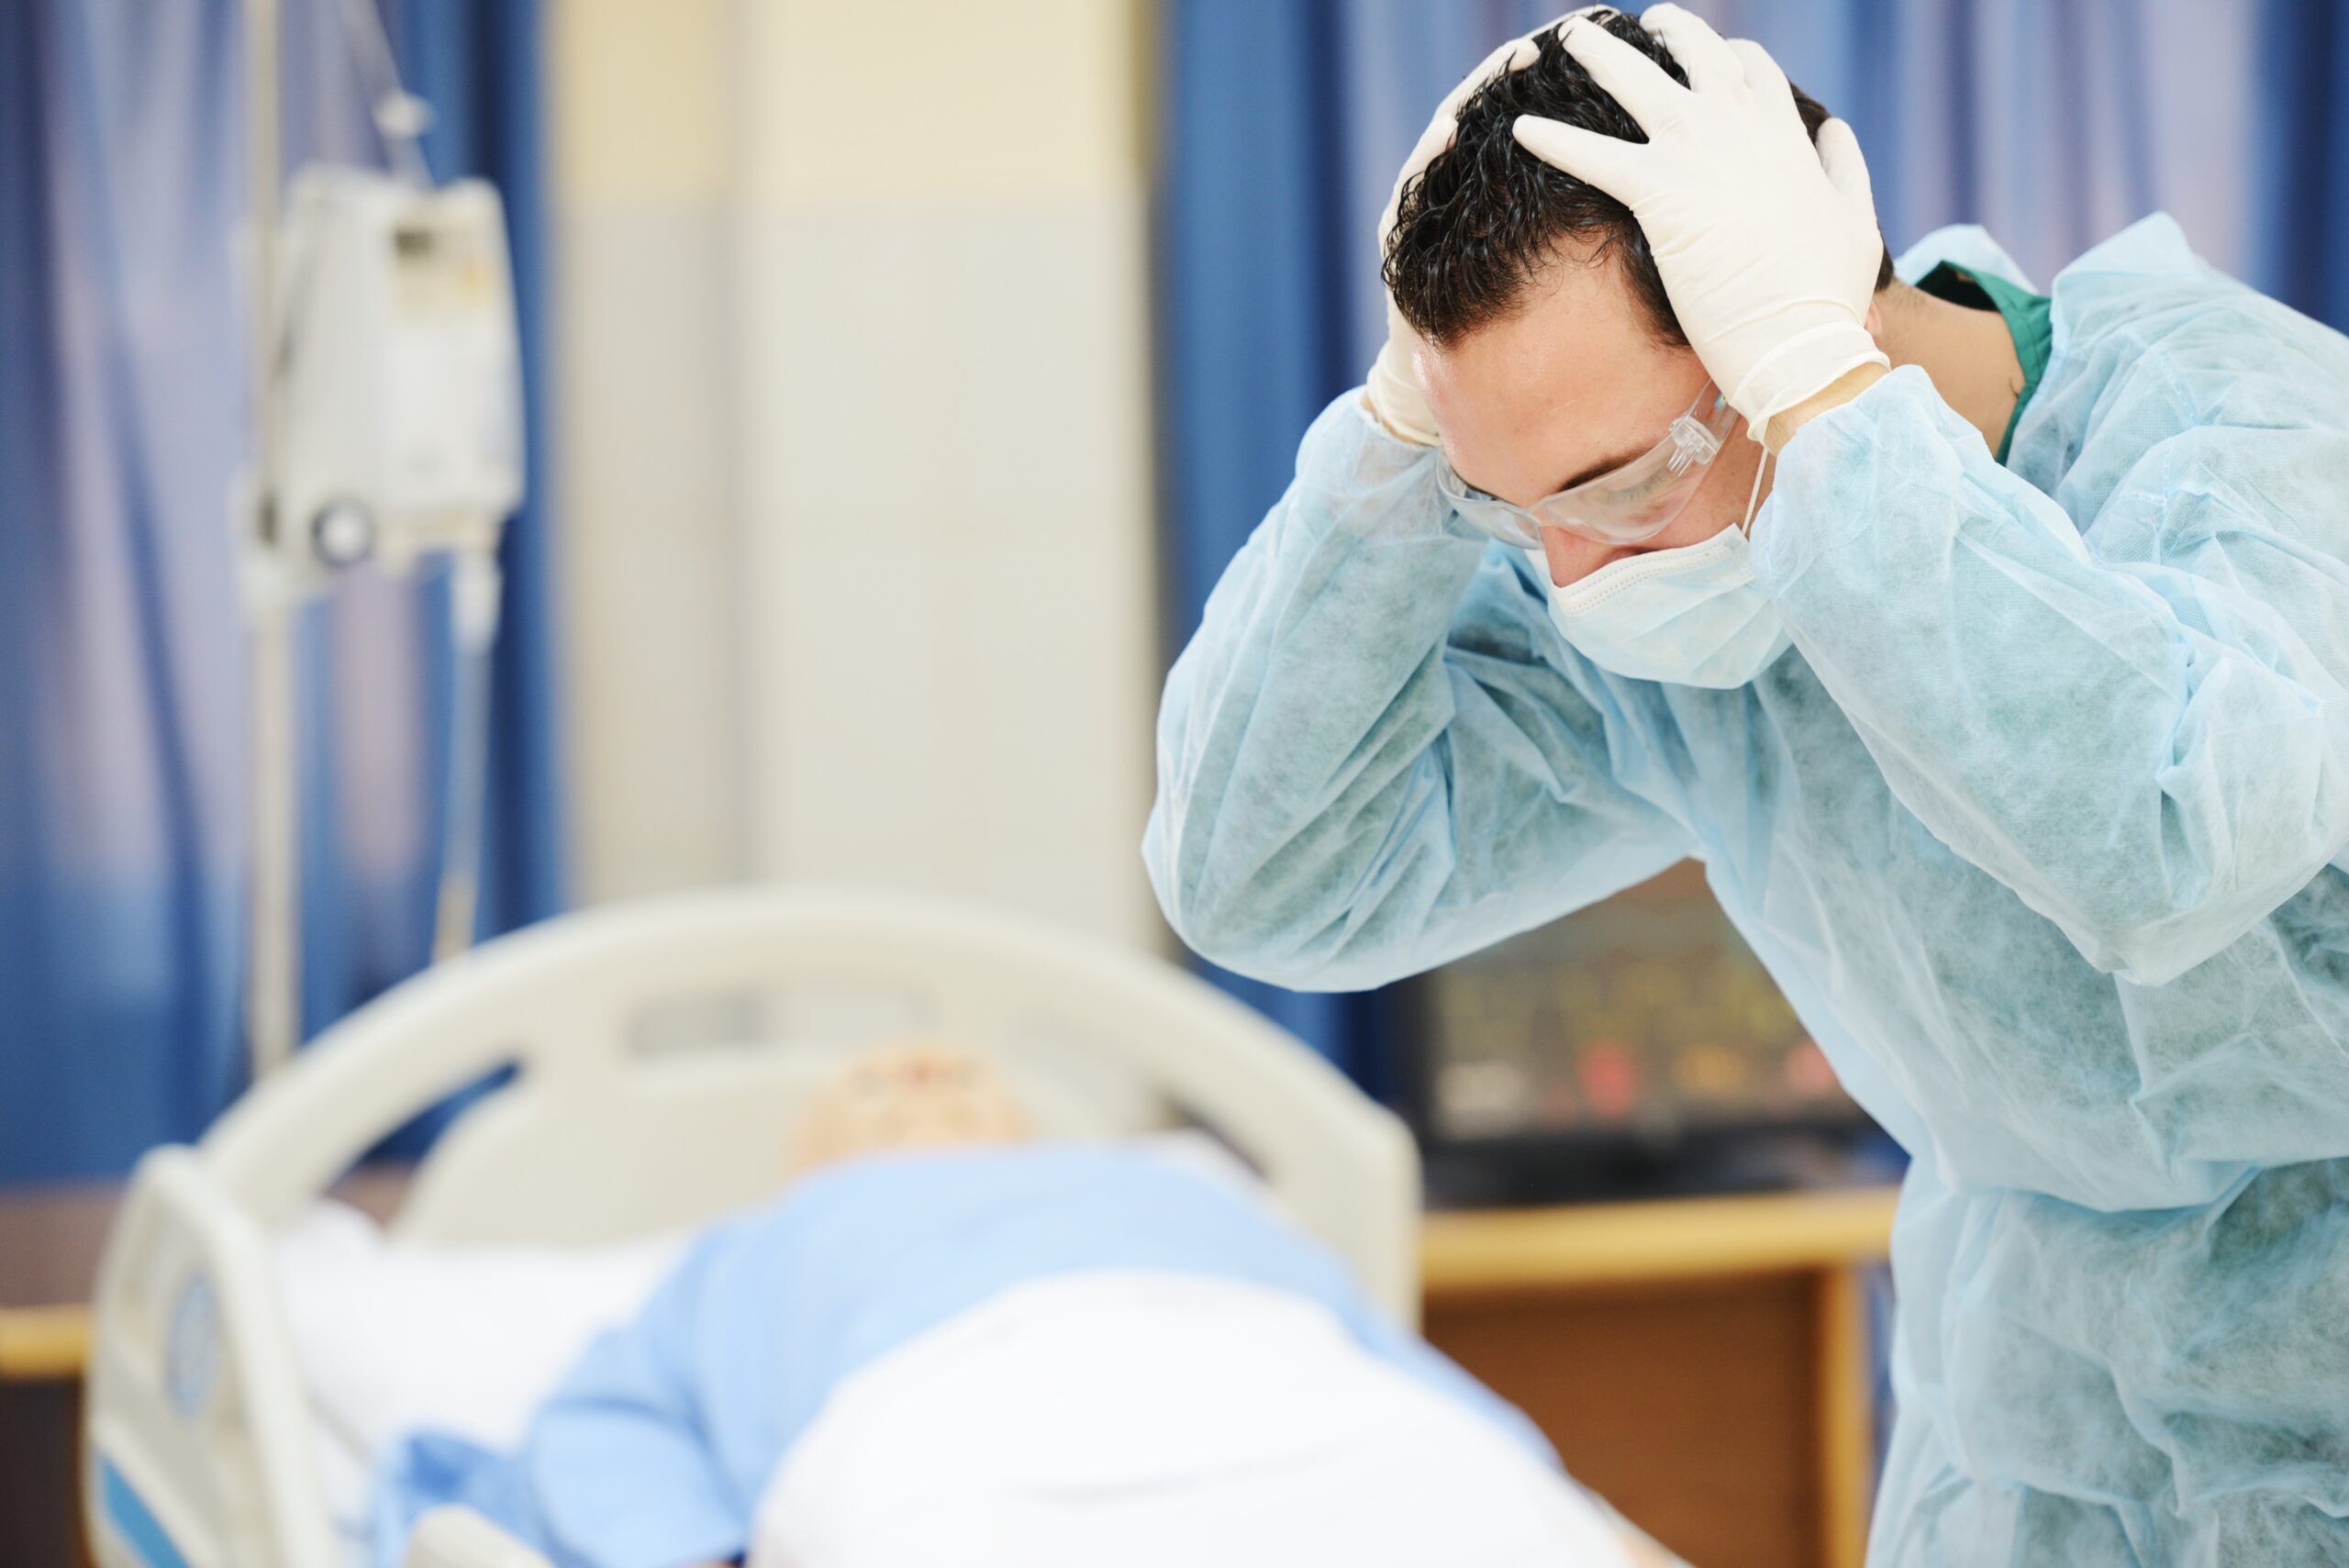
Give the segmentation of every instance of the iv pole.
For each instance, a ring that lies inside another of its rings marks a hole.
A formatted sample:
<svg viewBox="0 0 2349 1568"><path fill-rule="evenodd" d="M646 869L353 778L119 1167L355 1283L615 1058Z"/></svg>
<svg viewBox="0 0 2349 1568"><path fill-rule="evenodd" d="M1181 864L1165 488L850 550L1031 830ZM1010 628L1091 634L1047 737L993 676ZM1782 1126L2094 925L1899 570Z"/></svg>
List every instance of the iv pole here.
<svg viewBox="0 0 2349 1568"><path fill-rule="evenodd" d="M287 1062L299 1038L299 784L293 634L297 594L279 504L284 435L278 324L278 216L282 167L280 121L281 0L245 0L250 295L254 466L247 497L243 582L250 630L252 846L246 1019L251 1075L256 1083Z"/></svg>
<svg viewBox="0 0 2349 1568"><path fill-rule="evenodd" d="M491 693L489 663L500 617L499 539L523 484L518 453L511 472L459 463L459 490L369 514L358 538L333 539L338 509L318 510L317 453L299 464L288 390L300 372L286 297L281 63L284 0L244 0L249 163L252 463L238 508L242 595L250 633L251 873L245 1019L251 1076L256 1083L287 1062L302 1039L301 779L295 637L301 606L330 587L335 573L370 557L404 573L423 555L448 561L456 681L432 961L444 962L472 945L478 903ZM429 204L413 217L429 250L440 222L507 267L502 212L487 187L467 181L436 194L418 142L430 111L404 89L373 0L342 0L360 69L379 76L373 117L406 192ZM511 360L511 296L499 293L476 328L505 338ZM478 426L455 438L467 455L479 454ZM452 367L460 374L482 373L462 355ZM306 400L319 390L304 379Z"/></svg>

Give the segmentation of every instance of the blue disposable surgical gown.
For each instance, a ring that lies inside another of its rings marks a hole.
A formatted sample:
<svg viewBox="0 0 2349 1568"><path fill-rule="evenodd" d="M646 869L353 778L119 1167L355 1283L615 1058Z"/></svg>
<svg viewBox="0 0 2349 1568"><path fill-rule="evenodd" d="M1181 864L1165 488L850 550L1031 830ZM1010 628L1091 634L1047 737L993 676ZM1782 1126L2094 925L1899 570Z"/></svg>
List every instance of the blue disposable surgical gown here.
<svg viewBox="0 0 2349 1568"><path fill-rule="evenodd" d="M2053 356L2000 465L1917 367L1898 370L1791 440L1753 532L1756 575L1789 626L1793 647L1744 688L1705 690L1623 678L1596 668L1553 628L1538 569L1448 516L1431 453L1386 438L1349 393L1304 438L1293 484L1231 564L1165 689L1146 859L1166 914L1196 949L1232 969L1300 988L1364 988L1448 961L1697 856L1715 894L1861 1103L1914 1155L1895 1231L1897 1423L1871 1541L1873 1564L2304 1565L2349 1560L2349 341L2199 263L2170 219L2152 217L2083 255L2053 284ZM1942 256L2016 277L1975 229L1936 236L1902 262L1912 278Z"/></svg>

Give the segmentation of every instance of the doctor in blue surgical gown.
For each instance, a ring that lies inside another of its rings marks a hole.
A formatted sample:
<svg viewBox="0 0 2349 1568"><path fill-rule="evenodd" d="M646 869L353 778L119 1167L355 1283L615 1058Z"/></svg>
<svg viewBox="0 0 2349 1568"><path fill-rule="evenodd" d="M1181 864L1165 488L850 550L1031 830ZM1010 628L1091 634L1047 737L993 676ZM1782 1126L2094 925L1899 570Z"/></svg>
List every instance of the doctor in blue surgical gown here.
<svg viewBox="0 0 2349 1568"><path fill-rule="evenodd" d="M1993 1563L2098 1568L2349 1563L2349 341L2210 270L2166 217L2146 218L2065 267L2043 297L1978 230L1943 231L1902 260L1908 280L1954 261L1999 299L2037 301L2048 340L1999 456L1918 362L1892 363L1867 334L1876 228L1855 146L1833 121L1813 152L1765 56L1663 6L1644 24L1685 70L1669 75L1619 37L1640 24L1571 22L1506 64L1586 74L1650 131L1646 144L1520 119L1512 152L1618 195L1643 228L1701 375L1777 448L1767 498L1738 540L1740 626L1768 628L1733 684L1628 674L1579 644L1542 550L1498 545L1464 518L1464 450L1410 439L1372 387L1334 402L1304 437L1293 483L1230 567L1165 687L1146 861L1165 912L1193 947L1232 969L1299 988L1360 989L1428 968L1564 914L1691 856L1858 1099L1913 1155L1895 1236L1898 1418L1870 1550L1877 1568ZM1668 662L1677 620L1664 606L1649 646Z"/></svg>

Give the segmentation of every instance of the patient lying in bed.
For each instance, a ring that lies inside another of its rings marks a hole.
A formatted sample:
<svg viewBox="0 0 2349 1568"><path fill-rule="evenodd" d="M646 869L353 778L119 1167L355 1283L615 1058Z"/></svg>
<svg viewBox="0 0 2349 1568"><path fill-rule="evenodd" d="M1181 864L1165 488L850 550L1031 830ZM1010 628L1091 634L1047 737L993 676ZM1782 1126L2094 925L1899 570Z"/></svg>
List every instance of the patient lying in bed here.
<svg viewBox="0 0 2349 1568"><path fill-rule="evenodd" d="M1570 1483L1525 1418L1369 1304L1336 1259L1281 1220L1241 1181L1141 1149L1034 1141L1006 1084L981 1056L927 1045L879 1052L854 1063L815 1098L797 1144L802 1172L775 1203L716 1227L691 1248L632 1324L596 1341L540 1410L518 1451L496 1454L451 1436L417 1435L395 1451L378 1485L376 1561L394 1568L415 1518L440 1502L470 1504L570 1568L669 1568L747 1561L751 1568L1184 1563L1611 1567L1662 1560Z"/></svg>

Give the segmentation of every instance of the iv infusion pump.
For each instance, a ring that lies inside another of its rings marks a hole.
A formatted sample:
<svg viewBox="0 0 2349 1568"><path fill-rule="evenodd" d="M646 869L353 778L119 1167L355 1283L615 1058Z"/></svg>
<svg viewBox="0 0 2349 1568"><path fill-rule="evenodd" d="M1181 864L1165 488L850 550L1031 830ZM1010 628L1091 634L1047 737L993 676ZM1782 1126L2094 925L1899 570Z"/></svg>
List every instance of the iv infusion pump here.
<svg viewBox="0 0 2349 1568"><path fill-rule="evenodd" d="M283 462L278 495L283 541L328 570L369 559L403 573L429 551L494 549L496 529L521 502L524 480L518 337L502 206L493 186L474 179L430 188L371 170L321 166L303 171L292 181L280 233Z"/></svg>

